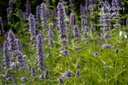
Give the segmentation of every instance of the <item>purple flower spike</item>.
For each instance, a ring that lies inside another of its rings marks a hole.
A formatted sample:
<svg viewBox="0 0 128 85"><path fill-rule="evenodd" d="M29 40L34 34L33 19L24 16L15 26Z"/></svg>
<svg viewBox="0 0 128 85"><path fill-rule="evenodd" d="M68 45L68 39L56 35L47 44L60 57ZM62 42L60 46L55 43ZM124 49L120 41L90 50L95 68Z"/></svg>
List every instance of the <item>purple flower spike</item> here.
<svg viewBox="0 0 128 85"><path fill-rule="evenodd" d="M128 17L126 20L126 25L128 29Z"/></svg>
<svg viewBox="0 0 128 85"><path fill-rule="evenodd" d="M53 38L53 33L51 29L49 29L48 34L48 38Z"/></svg>
<svg viewBox="0 0 128 85"><path fill-rule="evenodd" d="M85 9L83 5L81 3L80 6L80 14L83 15L85 14Z"/></svg>
<svg viewBox="0 0 128 85"><path fill-rule="evenodd" d="M49 71L47 69L46 71L45 69L44 78L48 79L49 75Z"/></svg>
<svg viewBox="0 0 128 85"><path fill-rule="evenodd" d="M41 17L42 27L46 30L47 29L48 31L47 27L48 29L48 24L47 17L48 19L48 14L46 10L46 6L45 3L42 3L40 6Z"/></svg>
<svg viewBox="0 0 128 85"><path fill-rule="evenodd" d="M13 6L14 0L10 0L9 3L9 7L13 9Z"/></svg>
<svg viewBox="0 0 128 85"><path fill-rule="evenodd" d="M65 56L69 54L69 49L68 51L66 47L65 49L66 46L63 46L67 44L68 38L67 40L68 36L66 33L67 31L65 21L65 9L63 3L59 2L57 6L58 12L58 26L60 35L59 36L60 43L62 44L62 48L65 48L63 50L62 49L60 53ZM75 20L74 14L72 14L72 19L71 20L73 21L70 21L70 24L74 24L75 23L74 18Z"/></svg>
<svg viewBox="0 0 128 85"><path fill-rule="evenodd" d="M8 24L11 24L11 19L12 21L11 15L13 11L13 6L14 0L10 0L8 4L9 4L9 7L6 9L7 13Z"/></svg>
<svg viewBox="0 0 128 85"><path fill-rule="evenodd" d="M80 33L78 28L75 24L74 28L74 32L73 30L74 36L74 41L76 41L80 39Z"/></svg>
<svg viewBox="0 0 128 85"><path fill-rule="evenodd" d="M52 38L49 38L48 41L50 46L53 47L54 46L54 42Z"/></svg>
<svg viewBox="0 0 128 85"><path fill-rule="evenodd" d="M116 7L119 6L118 0L112 0L112 6Z"/></svg>
<svg viewBox="0 0 128 85"><path fill-rule="evenodd" d="M9 30L7 39L9 43L9 50L12 51L20 49L19 48L18 43L16 42L18 42L12 30Z"/></svg>
<svg viewBox="0 0 128 85"><path fill-rule="evenodd" d="M96 0L92 0L92 4L93 4L97 5L98 1Z"/></svg>
<svg viewBox="0 0 128 85"><path fill-rule="evenodd" d="M63 77L62 79L61 76L58 80L59 83L62 84L64 83Z"/></svg>
<svg viewBox="0 0 128 85"><path fill-rule="evenodd" d="M4 58L3 63L4 61L5 68L9 68L10 66L10 60L9 51L8 46L9 48L8 43L6 40L4 43L3 49L4 53Z"/></svg>
<svg viewBox="0 0 128 85"><path fill-rule="evenodd" d="M93 35L95 31L93 25L90 29L90 31Z"/></svg>
<svg viewBox="0 0 128 85"><path fill-rule="evenodd" d="M17 56L18 66L20 67L24 67L25 65L25 60L23 55L19 50L19 54Z"/></svg>
<svg viewBox="0 0 128 85"><path fill-rule="evenodd" d="M39 4L36 8L36 19L38 23L39 25L41 21L41 13L40 6Z"/></svg>
<svg viewBox="0 0 128 85"><path fill-rule="evenodd" d="M57 6L58 12L58 22L59 32L62 33L66 33L66 30L65 25L66 27L65 23L64 18L65 20L64 16L65 18L65 10L63 4L59 2Z"/></svg>
<svg viewBox="0 0 128 85"><path fill-rule="evenodd" d="M81 24L82 30L84 30L85 24L85 19L83 18L81 18Z"/></svg>
<svg viewBox="0 0 128 85"><path fill-rule="evenodd" d="M29 26L30 36L30 40L33 41L35 39L36 35L36 27L35 16L34 15L30 13L28 20L29 22Z"/></svg>
<svg viewBox="0 0 128 85"><path fill-rule="evenodd" d="M72 25L76 25L76 17L75 13L71 13L70 16L70 20L69 24Z"/></svg>
<svg viewBox="0 0 128 85"><path fill-rule="evenodd" d="M6 70L5 75L6 77L10 77L12 73L12 71L10 70Z"/></svg>
<svg viewBox="0 0 128 85"><path fill-rule="evenodd" d="M53 29L53 25L51 23L49 26L48 37L48 41L50 46L53 47L54 46L53 35L53 31L52 33Z"/></svg>
<svg viewBox="0 0 128 85"><path fill-rule="evenodd" d="M90 4L90 0L85 0L86 5L89 6Z"/></svg>
<svg viewBox="0 0 128 85"><path fill-rule="evenodd" d="M2 17L0 17L0 34L4 33L4 29L2 21Z"/></svg>
<svg viewBox="0 0 128 85"><path fill-rule="evenodd" d="M44 55L42 47L43 46L42 43L43 41L42 40L43 36L41 32L40 34L37 35L37 51L38 55L37 60L39 68L39 70L44 70Z"/></svg>
<svg viewBox="0 0 128 85"><path fill-rule="evenodd" d="M36 72L34 67L32 65L31 70L31 74L32 76L36 76Z"/></svg>
<svg viewBox="0 0 128 85"><path fill-rule="evenodd" d="M28 17L30 15L31 11L31 6L29 0L27 0L26 3L26 16Z"/></svg>
<svg viewBox="0 0 128 85"><path fill-rule="evenodd" d="M80 71L79 68L76 72L76 76L80 76Z"/></svg>

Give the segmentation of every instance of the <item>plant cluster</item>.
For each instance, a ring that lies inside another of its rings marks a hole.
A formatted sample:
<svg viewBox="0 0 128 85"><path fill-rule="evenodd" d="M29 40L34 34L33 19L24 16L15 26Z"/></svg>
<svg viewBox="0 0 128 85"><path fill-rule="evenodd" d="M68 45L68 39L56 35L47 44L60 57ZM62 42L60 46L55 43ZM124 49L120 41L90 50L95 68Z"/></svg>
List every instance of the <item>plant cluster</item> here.
<svg viewBox="0 0 128 85"><path fill-rule="evenodd" d="M66 2L62 1L58 2L57 6L54 9L50 4L42 2L40 5L37 5L35 15L31 10L31 5L29 0L26 1L26 11L19 10L21 9L15 10L12 4L16 4L16 1L10 0L9 2L9 6L7 9L7 14L8 24L10 28L7 32L4 31L4 27L2 21L2 17L0 17L0 35L5 33L5 40L3 45L0 49L0 83L2 85L21 85L19 84L26 85L57 85L61 84L68 85L121 85L128 85L127 77L128 79L128 60L127 55L128 55L127 51L128 47L127 33L128 25L128 19L126 19L126 24L121 23L124 18L127 18L127 15L121 15L119 10L123 10L123 3L127 3L126 1L114 0L110 3L108 0L102 1L92 0L90 3L90 0L85 0L85 4L80 6L80 15L77 15L74 9L75 7L72 1L73 0L69 0L70 4L69 7ZM13 19L15 15L19 20L17 22ZM15 34L13 31L14 28L17 32Z"/></svg>

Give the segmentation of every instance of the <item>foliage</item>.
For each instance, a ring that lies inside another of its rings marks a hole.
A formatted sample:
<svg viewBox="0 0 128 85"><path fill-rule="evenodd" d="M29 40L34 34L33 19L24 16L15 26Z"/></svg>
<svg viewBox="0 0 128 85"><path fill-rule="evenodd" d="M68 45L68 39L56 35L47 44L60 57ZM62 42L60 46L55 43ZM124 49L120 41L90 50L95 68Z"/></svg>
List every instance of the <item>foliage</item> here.
<svg viewBox="0 0 128 85"><path fill-rule="evenodd" d="M0 37L0 85L8 84L11 85L15 84L16 85L21 85L19 84L28 85L59 85L58 79L62 76L65 72L70 70L72 74L71 77L67 78L67 77L62 79L64 79L64 85L127 85L128 83L127 79L128 77L128 57L127 59L128 54L127 49L128 51L127 29L126 25L122 24L124 25L117 27L112 26L112 27L111 31L104 32L107 33L105 34L110 33L110 38L105 39L98 35L99 32L101 32L100 27L101 27L97 18L98 17L102 16L97 9L98 8L94 8L94 10L91 10L90 18L91 17L89 24L88 22L88 26L91 30L93 20L94 21L96 22L95 32L93 33L90 31L87 32L88 38L84 38L84 36L82 33L82 29L80 20L82 17L82 15L78 15L76 14L77 25L80 31L80 36L81 36L80 40L79 40L75 42L74 41L73 31L74 27L70 25L66 25L67 31L65 32L70 35L68 39L69 43L67 45L69 52L69 54L65 56L60 53L61 49L62 49L63 45L58 37L60 34L58 31L58 27L55 25L52 30L53 30L53 34L54 46L50 46L48 39L48 30L49 26L47 29L41 29L43 28L42 24L39 25L36 32L37 34L42 33L44 37L43 40L43 46L42 46L44 54L44 67L48 70L49 74L49 78L40 78L40 74L45 74L45 71L40 71L38 70L37 61L37 57L38 55L36 45L37 40L35 39L34 41L30 40L29 23L27 18L27 16L25 21L22 21L20 14L23 11L19 9L15 10L11 15L13 19L11 23L12 24L8 25L16 31L15 35L18 40L22 43L22 48L21 52L23 53L25 60L25 67L23 68L15 68L11 67L6 69L4 63L3 59L4 53L2 49L3 49L3 42L1 42L1 39L5 39ZM12 73L10 76L14 79L8 80L6 77L6 71L11 69ZM52 21L52 16L49 16L48 20L48 24L53 24L57 22L58 17L56 16L55 18L56 22ZM32 76L31 73L31 66L35 66L36 76ZM128 14L124 15L121 15L120 13L120 20L126 18ZM103 47L104 44L111 44L111 46L107 48ZM20 78L25 77L29 79L24 82ZM69 15L65 17L65 22L70 20L69 19ZM79 76L75 73L79 70L80 71L80 75ZM50 6L47 10L51 11ZM116 23L114 20L111 24ZM56 0L52 0L53 4ZM68 10L72 10L74 12L75 12L72 8ZM65 7L69 8L71 8L66 5ZM16 23L15 19L16 17L17 21ZM13 58L16 60L16 57ZM55 6L55 10L57 9ZM78 65L80 65L79 69ZM68 30L71 30L71 32L69 31ZM12 56L11 53L10 56Z"/></svg>

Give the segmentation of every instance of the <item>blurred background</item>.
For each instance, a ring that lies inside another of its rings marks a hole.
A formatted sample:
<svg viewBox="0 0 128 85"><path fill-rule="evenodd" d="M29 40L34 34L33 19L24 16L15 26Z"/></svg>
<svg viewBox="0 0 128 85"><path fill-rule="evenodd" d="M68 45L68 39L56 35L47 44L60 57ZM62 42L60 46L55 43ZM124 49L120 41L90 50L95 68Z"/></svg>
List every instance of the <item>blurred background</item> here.
<svg viewBox="0 0 128 85"><path fill-rule="evenodd" d="M8 6L9 0L0 0L0 15L2 18L5 30L7 31L9 29L7 25L7 14L6 9L7 9L9 5ZM58 3L59 2L63 0L29 0L30 1L32 13L35 14L36 6L42 3L43 2L47 3L47 4L55 7L55 9ZM66 2L67 6L68 4L69 6L71 1L75 7L75 10L79 16L80 10L79 11L80 8L80 4L84 4L83 5L87 2L84 2L87 0L64 0L62 1ZM26 2L27 0L14 0L15 4L13 6L15 9L18 5L19 9L21 9L23 11L25 11L26 6ZM123 3L124 2L124 1L125 0L120 0L121 3L119 4L121 4L122 2L123 4L124 5L120 5L126 9L122 11L121 9L121 14L125 14L124 15L128 13L128 9L125 8L128 8L128 3ZM106 0L110 3L111 3L111 0ZM98 3L101 1L102 1L104 0L99 0ZM91 0L90 0L90 4L91 2Z"/></svg>
<svg viewBox="0 0 128 85"><path fill-rule="evenodd" d="M36 6L42 3L43 2L44 2L50 7L48 8L56 9L56 7L59 1L60 2L65 2L66 6L69 6L69 8L71 4L72 4L75 11L78 16L80 15L80 6L81 4L84 5L86 4L86 0L29 0L31 5L31 11L34 15L36 12ZM4 28L5 32L6 33L10 28L8 24L7 16L7 12L6 10L9 6L9 0L0 0L0 15L2 18ZM21 10L24 12L26 9L26 4L27 0L14 0L15 3L13 5L15 11L20 9ZM128 8L127 10L128 6L128 2L125 2L128 0L118 0L120 1L120 5L123 9L124 7L124 10L120 10L120 14L123 15L128 14ZM16 22L19 21L17 17L15 16L13 20ZM2 41L4 33L3 35L0 35L0 42ZM98 0L97 4L101 5L98 3L103 1L104 0ZM110 0L105 0L108 1L109 3L113 2ZM14 31L14 32L18 32L16 30L12 28ZM93 2L90 0L89 0L91 5L91 3ZM123 23L125 23L125 19L124 18ZM70 16L70 12L69 10L69 14Z"/></svg>

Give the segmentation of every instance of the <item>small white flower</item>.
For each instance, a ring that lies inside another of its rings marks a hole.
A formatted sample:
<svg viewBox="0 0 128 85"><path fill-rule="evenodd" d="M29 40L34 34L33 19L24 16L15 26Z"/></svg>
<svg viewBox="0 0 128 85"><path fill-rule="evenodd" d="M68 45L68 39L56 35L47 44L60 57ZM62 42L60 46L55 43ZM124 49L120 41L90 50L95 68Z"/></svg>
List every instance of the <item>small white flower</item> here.
<svg viewBox="0 0 128 85"><path fill-rule="evenodd" d="M128 35L124 34L124 38L127 38L127 36Z"/></svg>
<svg viewBox="0 0 128 85"><path fill-rule="evenodd" d="M120 36L124 33L122 31L119 31L119 36Z"/></svg>

